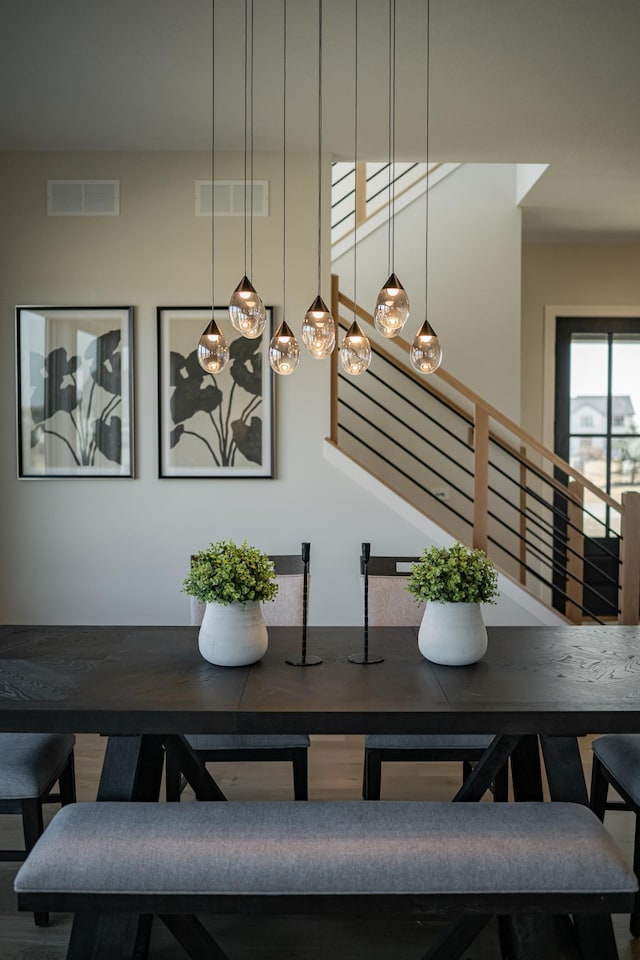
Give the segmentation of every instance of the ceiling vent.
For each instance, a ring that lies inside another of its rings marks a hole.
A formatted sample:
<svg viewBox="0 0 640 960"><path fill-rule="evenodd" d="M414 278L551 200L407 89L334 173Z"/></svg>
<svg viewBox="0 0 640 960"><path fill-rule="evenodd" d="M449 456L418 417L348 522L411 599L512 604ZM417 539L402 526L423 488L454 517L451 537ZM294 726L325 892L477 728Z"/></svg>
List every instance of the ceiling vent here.
<svg viewBox="0 0 640 960"><path fill-rule="evenodd" d="M213 195L215 212L215 216L243 217L245 212L245 181L216 180ZM251 214L251 187L253 191L253 217L265 217L269 216L268 203L268 181L254 181L247 185L247 215ZM212 181L196 180L195 185L195 215L204 217L211 216L212 208Z"/></svg>
<svg viewBox="0 0 640 960"><path fill-rule="evenodd" d="M120 180L47 180L47 216L120 216Z"/></svg>

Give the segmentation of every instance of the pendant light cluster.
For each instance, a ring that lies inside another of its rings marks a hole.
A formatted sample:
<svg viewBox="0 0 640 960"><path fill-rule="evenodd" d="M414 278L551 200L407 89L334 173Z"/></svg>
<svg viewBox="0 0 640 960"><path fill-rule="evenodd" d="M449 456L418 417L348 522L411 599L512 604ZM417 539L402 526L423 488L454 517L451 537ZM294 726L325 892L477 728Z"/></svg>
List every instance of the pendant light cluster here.
<svg viewBox="0 0 640 960"><path fill-rule="evenodd" d="M266 323L266 309L250 278L253 268L253 156L254 46L254 0L244 1L244 272L229 301L229 314L233 328L245 338L256 339L263 334ZM374 313L374 326L384 338L395 338L404 327L411 311L409 298L395 271L395 180L396 106L396 0L389 0L388 125L389 157L388 279L378 295ZM325 359L331 355L336 345L336 324L321 294L322 254L322 18L323 0L318 0L318 94L317 117L318 126L317 187L318 194L317 225L317 292L302 321L302 341L313 359ZM286 321L287 183L287 0L283 0L283 227L282 232L283 318L269 345L269 361L274 372L285 377L294 372L300 363L300 345ZM214 202L215 166L215 63L213 39L215 35L215 0L212 0L213 16L212 52L212 127L211 193L212 317L198 344L197 353L199 364L209 373L218 374L229 360L229 347L214 318L215 219ZM371 344L359 325L356 314L357 246L357 217L354 223L353 276L354 317L352 323L340 346L339 355L343 370L354 377L369 369L372 356ZM441 363L442 353L438 337L426 318L414 339L410 352L411 363L419 373L433 373ZM355 19L354 26L354 172L358 161L358 0L354 0ZM429 148L429 50L430 0L426 0L427 18L427 80L426 101L427 171ZM426 214L425 257L425 310L427 301L429 194L428 185L425 191Z"/></svg>

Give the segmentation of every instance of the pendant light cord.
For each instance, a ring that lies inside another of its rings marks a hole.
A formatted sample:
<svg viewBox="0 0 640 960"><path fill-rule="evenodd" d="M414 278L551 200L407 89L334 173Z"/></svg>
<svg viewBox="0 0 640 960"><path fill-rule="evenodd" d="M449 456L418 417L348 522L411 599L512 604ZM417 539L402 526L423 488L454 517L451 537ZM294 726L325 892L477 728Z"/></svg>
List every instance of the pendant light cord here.
<svg viewBox="0 0 640 960"><path fill-rule="evenodd" d="M214 318L215 292L215 211L214 207L215 185L215 93L216 89L215 78L215 12L216 0L212 0L212 55L211 59L212 65L212 88L211 86L212 100L211 149L211 287L212 321Z"/></svg>
<svg viewBox="0 0 640 960"><path fill-rule="evenodd" d="M243 225L244 235L243 239L244 253L244 275L247 276L247 163L247 124L248 102L248 0L245 0L244 7L244 145L243 149L244 155L244 184L243 203L244 207L243 220Z"/></svg>
<svg viewBox="0 0 640 960"><path fill-rule="evenodd" d="M390 35L390 118L391 164L390 168L391 184L391 216L390 220L391 226L390 235L391 239L390 248L390 273L395 272L395 192L396 186L395 169L396 147L396 0L391 0L392 13Z"/></svg>
<svg viewBox="0 0 640 960"><path fill-rule="evenodd" d="M358 0L355 0L354 31L354 44L355 48L354 53L354 178L357 177L358 143ZM357 299L357 212L354 217L354 245L353 280L354 321L357 321L356 307Z"/></svg>
<svg viewBox="0 0 640 960"><path fill-rule="evenodd" d="M250 29L249 62L250 77L249 84L249 120L250 142L249 148L250 154L249 182L250 192L249 240L249 276L253 282L253 237L254 215L254 0L250 2Z"/></svg>
<svg viewBox="0 0 640 960"><path fill-rule="evenodd" d="M430 67L430 0L426 0L426 112L425 116L426 132L426 177L425 182L426 186L425 197L425 319L428 319L428 254L429 232L429 139L430 117L430 89L431 83L430 78L431 74Z"/></svg>
<svg viewBox="0 0 640 960"><path fill-rule="evenodd" d="M282 231L283 243L283 265L282 269L283 277L283 321L286 321L286 104L287 82L287 0L283 0L283 227Z"/></svg>
<svg viewBox="0 0 640 960"><path fill-rule="evenodd" d="M388 35L389 39L388 56L388 212L389 210L387 227L388 237L388 267L387 272L391 276L392 268L391 250L392 246L392 192L393 188L392 175L392 50L393 46L392 33L393 28L392 7L392 0L389 0L388 13Z"/></svg>
<svg viewBox="0 0 640 960"><path fill-rule="evenodd" d="M321 161L322 155L322 37L322 14L323 0L318 0L318 167L317 171L318 181L318 275L317 282L319 297L321 293L321 269L322 247L322 165Z"/></svg>

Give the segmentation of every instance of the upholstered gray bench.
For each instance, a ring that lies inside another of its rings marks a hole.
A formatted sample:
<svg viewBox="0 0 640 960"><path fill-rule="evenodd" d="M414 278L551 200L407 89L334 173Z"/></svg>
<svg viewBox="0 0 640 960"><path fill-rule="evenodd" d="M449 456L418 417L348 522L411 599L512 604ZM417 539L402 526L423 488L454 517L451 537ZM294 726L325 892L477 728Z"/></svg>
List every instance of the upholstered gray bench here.
<svg viewBox="0 0 640 960"><path fill-rule="evenodd" d="M584 806L559 803L479 803L307 801L217 803L83 803L63 808L55 817L15 877L19 909L140 913L160 915L190 956L203 956L205 943L218 947L192 914L254 912L363 913L411 916L446 912L483 915L474 936L490 916L522 913L581 914L629 912L637 887L636 878L600 821ZM608 932L598 949L599 960L617 956L609 917Z"/></svg>

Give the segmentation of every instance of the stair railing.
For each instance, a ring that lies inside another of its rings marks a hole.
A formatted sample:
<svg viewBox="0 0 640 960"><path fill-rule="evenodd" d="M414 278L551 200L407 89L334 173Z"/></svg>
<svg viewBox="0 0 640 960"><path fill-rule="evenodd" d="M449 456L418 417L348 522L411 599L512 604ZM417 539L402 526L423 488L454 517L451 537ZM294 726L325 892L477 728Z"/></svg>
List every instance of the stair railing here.
<svg viewBox="0 0 640 960"><path fill-rule="evenodd" d="M408 365L409 343L400 337L393 339L394 354L371 338L374 360L365 377L351 378L340 372L336 350L332 357L331 402L331 442L461 541L488 552L501 570L574 623L617 621L628 625L640 622L640 493L624 492L620 502L604 492L563 459L442 368L426 380ZM353 315L373 329L373 317L339 290L338 277L332 276L332 312L341 327L349 328Z"/></svg>

